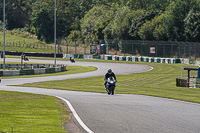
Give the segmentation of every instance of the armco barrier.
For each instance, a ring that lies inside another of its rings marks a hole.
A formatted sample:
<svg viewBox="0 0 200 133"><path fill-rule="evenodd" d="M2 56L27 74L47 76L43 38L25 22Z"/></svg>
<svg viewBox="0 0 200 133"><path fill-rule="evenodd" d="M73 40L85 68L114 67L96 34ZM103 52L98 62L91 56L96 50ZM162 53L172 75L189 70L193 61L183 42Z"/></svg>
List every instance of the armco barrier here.
<svg viewBox="0 0 200 133"><path fill-rule="evenodd" d="M138 62L139 60L139 58L137 57L135 57L135 62Z"/></svg>
<svg viewBox="0 0 200 133"><path fill-rule="evenodd" d="M181 59L177 58L176 57L173 61L173 63L181 63Z"/></svg>
<svg viewBox="0 0 200 133"><path fill-rule="evenodd" d="M105 60L112 60L112 55L105 55Z"/></svg>
<svg viewBox="0 0 200 133"><path fill-rule="evenodd" d="M50 74L48 73L52 73L51 72L50 68L46 68L45 71L45 73Z"/></svg>
<svg viewBox="0 0 200 133"><path fill-rule="evenodd" d="M141 57L140 60L142 62L144 62L144 57Z"/></svg>
<svg viewBox="0 0 200 133"><path fill-rule="evenodd" d="M156 62L159 63L161 63L161 59L160 58L156 58Z"/></svg>
<svg viewBox="0 0 200 133"><path fill-rule="evenodd" d="M75 54L74 57L75 58L83 59L84 57L84 55L79 54Z"/></svg>
<svg viewBox="0 0 200 133"><path fill-rule="evenodd" d="M0 71L0 76L3 76L3 71Z"/></svg>
<svg viewBox="0 0 200 133"><path fill-rule="evenodd" d="M153 64L155 60L152 56L150 59L151 64L152 62Z"/></svg>
<svg viewBox="0 0 200 133"><path fill-rule="evenodd" d="M93 59L101 59L101 56L99 55L93 55Z"/></svg>
<svg viewBox="0 0 200 133"><path fill-rule="evenodd" d="M132 56L129 56L128 59L128 61L133 61L133 60Z"/></svg>
<svg viewBox="0 0 200 133"><path fill-rule="evenodd" d="M161 63L165 63L166 61L166 59L165 58L161 58Z"/></svg>
<svg viewBox="0 0 200 133"><path fill-rule="evenodd" d="M61 72L66 71L66 67L61 67Z"/></svg>
<svg viewBox="0 0 200 133"><path fill-rule="evenodd" d="M74 55L72 54L63 54L63 58L70 58L70 57L74 58Z"/></svg>
<svg viewBox="0 0 200 133"><path fill-rule="evenodd" d="M45 74L45 68L41 68L39 69L34 69L34 74Z"/></svg>
<svg viewBox="0 0 200 133"><path fill-rule="evenodd" d="M34 75L34 70L32 69L30 70L20 70L20 75Z"/></svg>
<svg viewBox="0 0 200 133"><path fill-rule="evenodd" d="M85 59L97 59L112 60L129 61L138 62L142 62L159 63L170 63L168 64L175 63L181 63L188 64L189 62L189 60L188 59L172 58L165 58L155 57L151 57L135 56L127 56L111 55L74 55L64 54L63 57L65 58L74 57L81 58L83 57ZM195 64L197 64L196 61ZM199 65L200 63L200 62L198 63ZM194 63L193 61L192 63ZM190 62L191 64L191 61Z"/></svg>
<svg viewBox="0 0 200 133"><path fill-rule="evenodd" d="M28 75L42 74L49 73L53 73L66 71L66 66L63 65L61 66L58 65L57 67L52 67L51 65L43 64L44 65L40 64L26 64L32 67L29 67L32 69L28 69L14 70L8 70L0 71L0 76L13 76ZM46 67L50 67L50 66L53 68L44 68ZM18 65L20 64L16 65L16 67L21 65ZM37 68L33 68L35 67L37 66ZM9 67L9 65L6 66Z"/></svg>
<svg viewBox="0 0 200 133"><path fill-rule="evenodd" d="M3 76L19 76L20 74L21 73L17 70L6 70L8 71L3 71Z"/></svg>
<svg viewBox="0 0 200 133"><path fill-rule="evenodd" d="M83 55L84 59L93 59L93 55L84 55L84 57Z"/></svg>

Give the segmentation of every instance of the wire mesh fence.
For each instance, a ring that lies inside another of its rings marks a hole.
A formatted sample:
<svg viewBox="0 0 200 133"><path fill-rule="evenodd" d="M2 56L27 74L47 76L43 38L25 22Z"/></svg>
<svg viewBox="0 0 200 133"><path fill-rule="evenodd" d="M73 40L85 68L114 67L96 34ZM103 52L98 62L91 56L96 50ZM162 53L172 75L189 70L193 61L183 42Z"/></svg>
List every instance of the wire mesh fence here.
<svg viewBox="0 0 200 133"><path fill-rule="evenodd" d="M60 44L66 47L65 49L64 47L66 54L92 54L96 53L101 54L122 55L133 55L163 57L180 57L189 58L187 57L194 58L199 58L200 54L200 43L196 42L177 42L173 41L169 42L165 41L151 41L131 40L89 40L91 39L79 40L67 39L65 40Z"/></svg>
<svg viewBox="0 0 200 133"><path fill-rule="evenodd" d="M142 56L163 57L174 57L191 58L195 59L200 57L200 43L196 42L182 42L170 41L172 42L164 41L153 41L131 40L103 40L81 39L77 39L79 40L71 39L62 39L58 40L57 39L57 43L56 50L57 48L57 53L70 54L82 54L86 55L95 54L99 54L120 55L135 55ZM55 48L54 45L44 45L24 44L16 43L12 42L14 43L6 43L6 46L24 47L28 48L37 49L49 49L53 50ZM0 41L0 46L3 45L2 41L1 43Z"/></svg>

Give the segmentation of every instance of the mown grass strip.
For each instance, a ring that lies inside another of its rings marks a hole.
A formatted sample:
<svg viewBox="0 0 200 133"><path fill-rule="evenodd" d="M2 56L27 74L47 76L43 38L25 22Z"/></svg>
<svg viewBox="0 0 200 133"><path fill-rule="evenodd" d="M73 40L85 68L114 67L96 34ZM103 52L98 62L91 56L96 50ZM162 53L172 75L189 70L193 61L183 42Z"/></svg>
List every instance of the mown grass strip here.
<svg viewBox="0 0 200 133"><path fill-rule="evenodd" d="M33 94L14 92L12 92L0 91L0 133L13 133L17 132L24 133L43 133L47 132L58 133L67 133L62 126L64 122L68 122L70 118L70 116L62 101L54 97L50 96L39 95Z"/></svg>

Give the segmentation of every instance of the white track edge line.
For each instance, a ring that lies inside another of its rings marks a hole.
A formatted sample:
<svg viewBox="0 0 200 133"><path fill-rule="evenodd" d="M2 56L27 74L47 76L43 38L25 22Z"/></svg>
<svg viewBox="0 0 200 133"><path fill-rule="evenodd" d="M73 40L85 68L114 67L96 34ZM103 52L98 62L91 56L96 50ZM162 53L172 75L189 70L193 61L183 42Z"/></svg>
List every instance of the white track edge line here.
<svg viewBox="0 0 200 133"><path fill-rule="evenodd" d="M71 111L73 115L81 126L89 133L95 133L89 129L83 122L78 115L73 107L69 101L61 97L57 96L54 96L64 101L64 103L65 101Z"/></svg>

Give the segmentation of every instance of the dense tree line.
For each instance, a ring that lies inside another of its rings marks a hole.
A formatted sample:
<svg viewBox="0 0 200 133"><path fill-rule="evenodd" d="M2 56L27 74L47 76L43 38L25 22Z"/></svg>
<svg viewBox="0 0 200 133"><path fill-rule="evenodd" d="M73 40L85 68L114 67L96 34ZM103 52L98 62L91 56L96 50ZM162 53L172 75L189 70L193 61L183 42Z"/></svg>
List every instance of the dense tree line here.
<svg viewBox="0 0 200 133"><path fill-rule="evenodd" d="M151 40L174 41L200 41L200 0L57 0L57 37L62 38L66 37L74 39L113 39L122 40L120 39L129 40ZM10 0L6 2L6 29L11 30L17 28L25 28L29 32L37 35L38 39L48 42L52 42L54 33L54 0ZM3 1L0 1L0 16L3 16ZM3 17L0 20L2 21Z"/></svg>

